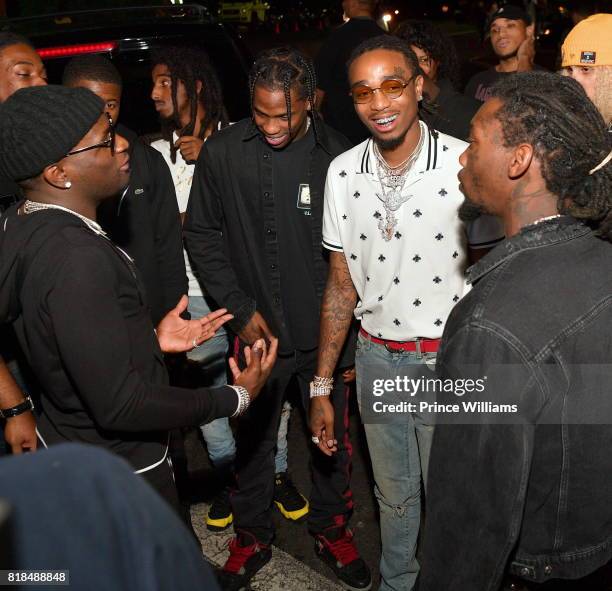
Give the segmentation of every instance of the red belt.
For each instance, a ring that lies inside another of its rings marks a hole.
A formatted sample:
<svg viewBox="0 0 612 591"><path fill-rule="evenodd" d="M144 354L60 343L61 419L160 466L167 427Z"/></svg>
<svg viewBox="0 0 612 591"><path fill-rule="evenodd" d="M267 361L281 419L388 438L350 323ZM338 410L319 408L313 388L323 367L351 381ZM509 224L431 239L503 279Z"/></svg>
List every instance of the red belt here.
<svg viewBox="0 0 612 591"><path fill-rule="evenodd" d="M440 339L419 339L401 342L381 339L371 335L361 327L359 332L365 337L375 343L383 345L390 350L418 351L420 349L420 353L434 353L438 351Z"/></svg>

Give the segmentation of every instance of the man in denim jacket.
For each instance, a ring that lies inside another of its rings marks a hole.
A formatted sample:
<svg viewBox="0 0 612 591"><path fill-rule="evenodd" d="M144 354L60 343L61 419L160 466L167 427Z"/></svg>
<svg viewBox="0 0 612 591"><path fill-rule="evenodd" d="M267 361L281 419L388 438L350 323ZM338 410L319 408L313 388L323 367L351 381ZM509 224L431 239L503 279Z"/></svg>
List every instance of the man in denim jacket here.
<svg viewBox="0 0 612 591"><path fill-rule="evenodd" d="M609 393L612 374L612 246L612 191L611 140L600 115L575 81L547 73L521 73L496 85L493 98L480 109L472 122L470 145L459 159L464 169L458 174L466 199L503 220L507 239L468 271L473 290L455 307L447 323L438 358L439 379L463 386L438 396L437 404L457 405L458 411L439 412L431 451L421 585L421 591L529 589L547 580L578 579L594 573L612 558L612 398ZM481 380L481 388L466 388L467 379ZM575 583L577 589L592 588L583 580Z"/></svg>

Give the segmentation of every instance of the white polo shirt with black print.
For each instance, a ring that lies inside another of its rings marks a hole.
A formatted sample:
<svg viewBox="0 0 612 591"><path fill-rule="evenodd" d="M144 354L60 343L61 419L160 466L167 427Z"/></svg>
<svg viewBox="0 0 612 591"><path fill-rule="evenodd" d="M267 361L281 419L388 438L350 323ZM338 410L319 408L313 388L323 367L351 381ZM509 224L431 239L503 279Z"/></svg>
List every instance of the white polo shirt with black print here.
<svg viewBox="0 0 612 591"><path fill-rule="evenodd" d="M398 222L390 241L385 241L378 225L380 220L385 221L381 187L377 173L372 138L339 156L330 165L326 182L323 227L323 244L325 248L345 254L352 279L360 300L355 310L355 317L361 320L363 328L374 336L388 340L403 341L419 337L433 339L441 337L447 317L455 304L469 289L465 280L468 234L465 224L458 218L458 209L464 198L459 189L457 174L460 168L458 158L468 144L455 138L429 129L422 121L421 130L425 137L421 153L409 172L401 194L411 196L395 213ZM503 231L498 221L487 215L470 224L468 241L481 247L491 246L503 239Z"/></svg>

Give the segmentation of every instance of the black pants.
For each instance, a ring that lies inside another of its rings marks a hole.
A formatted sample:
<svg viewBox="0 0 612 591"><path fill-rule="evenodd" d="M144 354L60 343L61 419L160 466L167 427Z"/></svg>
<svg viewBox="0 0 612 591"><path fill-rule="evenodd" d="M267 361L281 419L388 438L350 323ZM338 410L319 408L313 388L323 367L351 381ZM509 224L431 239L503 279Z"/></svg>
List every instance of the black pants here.
<svg viewBox="0 0 612 591"><path fill-rule="evenodd" d="M156 491L168 504L181 519L185 523L189 522L189 528L191 528L191 522L187 517L180 503L173 471L169 458L168 458L155 468L147 471L140 474Z"/></svg>
<svg viewBox="0 0 612 591"><path fill-rule="evenodd" d="M235 463L238 487L231 497L235 528L248 531L263 543L270 543L274 535L274 529L271 514L274 490L274 458L281 412L286 390L292 377L296 376L305 410L309 411L309 382L316 371L317 349L308 352L296 351L291 356L278 358L274 369L265 387L239 422L237 436L237 453ZM353 509L352 494L349 487L352 449L348 433L348 391L338 374L331 397L335 412L335 437L338 441L338 451L331 457L327 457L311 444L311 466L313 479L308 520L309 528L312 533L319 533L328 528L343 526L349 519Z"/></svg>

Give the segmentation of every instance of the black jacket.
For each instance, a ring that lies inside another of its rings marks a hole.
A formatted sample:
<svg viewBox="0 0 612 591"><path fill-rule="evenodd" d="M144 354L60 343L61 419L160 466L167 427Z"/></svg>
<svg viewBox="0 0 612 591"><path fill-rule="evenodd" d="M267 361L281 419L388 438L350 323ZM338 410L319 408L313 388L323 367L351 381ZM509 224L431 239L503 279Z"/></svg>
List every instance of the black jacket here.
<svg viewBox="0 0 612 591"><path fill-rule="evenodd" d="M421 110L420 114L429 127L462 140L467 141L469 135L471 120L479 109L482 103L455 90L449 80L443 79L436 82L440 90L434 102L432 112Z"/></svg>
<svg viewBox="0 0 612 591"><path fill-rule="evenodd" d="M99 209L100 222L114 242L130 254L138 267L145 285L151 310L152 320L155 326L167 312L174 308L183 294L187 294L188 286L184 260L180 216L172 177L167 165L160 153L139 140L133 133L119 126L117 132L128 137L130 144L130 184L125 194L103 204Z"/></svg>
<svg viewBox="0 0 612 591"><path fill-rule="evenodd" d="M0 174L0 214L5 211L22 198L20 187L15 182Z"/></svg>
<svg viewBox="0 0 612 591"><path fill-rule="evenodd" d="M351 147L358 144L368 138L370 134L368 130L356 114L352 99L349 95L349 87L347 63L354 49L366 40L386 33L379 27L374 19L363 17L357 17L349 20L332 31L318 53L315 64L317 79L317 86L326 93L321 108L323 117L327 124L347 137L351 143Z"/></svg>
<svg viewBox="0 0 612 591"><path fill-rule="evenodd" d="M76 216L54 209L19 216L13 207L2 219L0 230L0 323L13 322L20 344L40 384L42 391L38 429L46 444L75 441L100 445L124 457L138 470L160 460L165 452L167 430L184 426L197 425L233 413L237 405L236 393L228 387L188 390L169 386L163 358L151 321L144 287L135 266L105 237L95 234Z"/></svg>
<svg viewBox="0 0 612 591"><path fill-rule="evenodd" d="M451 424L438 424L434 434L429 467L427 520L425 525L421 589L428 591L497 591L505 570L530 581L580 578L608 562L612 556L612 398L610 394L612 346L612 246L595 236L587 227L568 217L527 227L488 254L468 271L475 288L456 305L447 323L437 359L440 378L487 378L484 393L459 397L451 393L445 396L456 403L471 400L516 404L518 412L505 415L458 413L437 417Z"/></svg>
<svg viewBox="0 0 612 591"><path fill-rule="evenodd" d="M204 144L196 166L184 227L185 242L199 281L219 305L227 308L235 316L229 325L236 334L246 325L256 310L261 313L275 335L279 336L279 350L286 350L290 339L283 315L280 288L281 281L276 227L272 165L268 161L271 149L265 145L251 119L245 119L214 135ZM309 255L313 257L317 296L322 297L327 277L327 265L322 246L322 223L324 190L327 170L332 160L351 146L345 138L318 119L317 124L317 140L311 154L309 179L312 217L312 249ZM318 325L319 317L311 319Z"/></svg>

